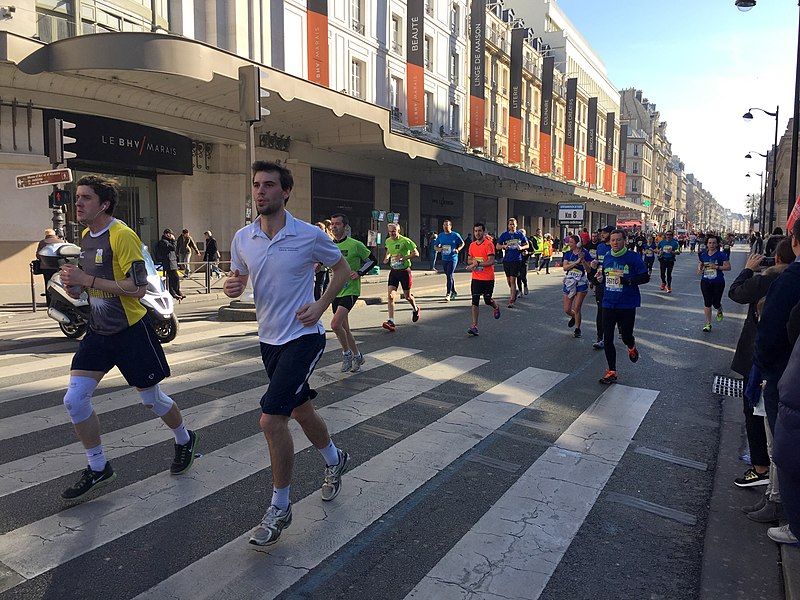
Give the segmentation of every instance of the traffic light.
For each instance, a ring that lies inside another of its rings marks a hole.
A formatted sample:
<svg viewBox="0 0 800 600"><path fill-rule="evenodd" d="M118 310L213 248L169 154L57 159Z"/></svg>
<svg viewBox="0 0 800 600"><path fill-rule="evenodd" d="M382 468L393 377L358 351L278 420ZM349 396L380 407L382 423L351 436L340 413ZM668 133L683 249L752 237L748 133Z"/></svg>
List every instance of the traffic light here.
<svg viewBox="0 0 800 600"><path fill-rule="evenodd" d="M268 116L271 112L261 106L262 99L270 96L269 92L261 88L261 81L262 77L266 78L267 74L255 65L244 65L239 68L239 112L241 120L247 122L251 122L260 121L262 116Z"/></svg>
<svg viewBox="0 0 800 600"><path fill-rule="evenodd" d="M56 165L64 163L67 159L76 158L77 154L65 150L64 145L73 144L77 141L75 138L63 135L65 130L74 129L76 125L70 122L55 118L51 118L48 122L48 156L52 164Z"/></svg>
<svg viewBox="0 0 800 600"><path fill-rule="evenodd" d="M72 196L70 190L59 189L55 189L48 197L48 202L49 208L61 207L71 203L72 201Z"/></svg>

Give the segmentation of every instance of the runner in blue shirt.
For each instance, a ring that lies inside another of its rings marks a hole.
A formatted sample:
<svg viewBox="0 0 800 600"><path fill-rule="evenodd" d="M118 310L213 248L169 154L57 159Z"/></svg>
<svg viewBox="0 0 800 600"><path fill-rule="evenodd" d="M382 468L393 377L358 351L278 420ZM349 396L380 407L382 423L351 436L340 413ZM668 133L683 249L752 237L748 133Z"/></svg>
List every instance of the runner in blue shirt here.
<svg viewBox="0 0 800 600"><path fill-rule="evenodd" d="M597 338L596 342L592 345L593 349L599 350L604 348L603 331L603 312L602 305L604 294L604 286L602 282L597 280L596 276L598 272L602 272L602 266L606 255L610 252L611 248L609 244L611 232L615 229L613 226L607 226L599 231L599 240L596 250L596 258L592 265L592 270L590 273L590 279L594 285L594 289L596 305L596 326Z"/></svg>
<svg viewBox="0 0 800 600"><path fill-rule="evenodd" d="M658 247L658 255L660 267L661 283L661 290L666 289L667 293L671 293L672 279L672 272L675 264L676 256L679 250L679 243L674 238L673 231L667 231L665 235L665 239L659 242Z"/></svg>
<svg viewBox="0 0 800 600"><path fill-rule="evenodd" d="M464 241L458 233L452 231L452 222L446 219L443 223L443 233L439 234L435 242L435 250L440 253L445 274L447 281L447 286L445 300L449 302L457 297L457 293L455 289L454 274L458 259L458 254L464 246Z"/></svg>
<svg viewBox="0 0 800 600"><path fill-rule="evenodd" d="M504 250L503 265L510 291L510 296L508 307L512 309L517 298L517 281L522 262L522 257L521 252L529 247L529 244L526 236L517 230L517 220L513 217L509 217L507 225L507 231L500 235L496 243L496 249L500 250Z"/></svg>
<svg viewBox="0 0 800 600"><path fill-rule="evenodd" d="M634 363L638 361L639 355L633 332L635 322L636 310L641 304L641 297L638 286L648 282L650 277L641 256L625 247L625 231L616 228L610 235L611 251L605 255L601 272L596 277L603 282L605 287L603 305L604 348L608 366L607 373L599 380L603 385L617 382L616 353L614 345L615 330L618 325L623 342L627 346L629 358Z"/></svg>
<svg viewBox="0 0 800 600"><path fill-rule="evenodd" d="M701 290L704 301L704 313L706 321L703 332L711 332L711 306L717 309L716 321L721 322L724 317L721 305L721 301L725 285L723 271L730 271L731 267L727 255L719 249L720 245L719 235L709 235L706 240L706 249L699 254L699 260L697 274L701 276Z"/></svg>

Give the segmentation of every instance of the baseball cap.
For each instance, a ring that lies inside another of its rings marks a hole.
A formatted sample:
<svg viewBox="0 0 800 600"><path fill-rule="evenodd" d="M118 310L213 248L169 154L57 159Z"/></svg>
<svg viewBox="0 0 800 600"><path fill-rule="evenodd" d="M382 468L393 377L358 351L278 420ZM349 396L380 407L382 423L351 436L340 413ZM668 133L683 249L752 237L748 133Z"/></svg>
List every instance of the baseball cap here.
<svg viewBox="0 0 800 600"><path fill-rule="evenodd" d="M606 233L611 233L615 228L616 227L610 225L601 229L600 231Z"/></svg>
<svg viewBox="0 0 800 600"><path fill-rule="evenodd" d="M166 228L165 230L164 228L163 234L167 234L167 233L171 234L173 233L171 229L170 228Z"/></svg>

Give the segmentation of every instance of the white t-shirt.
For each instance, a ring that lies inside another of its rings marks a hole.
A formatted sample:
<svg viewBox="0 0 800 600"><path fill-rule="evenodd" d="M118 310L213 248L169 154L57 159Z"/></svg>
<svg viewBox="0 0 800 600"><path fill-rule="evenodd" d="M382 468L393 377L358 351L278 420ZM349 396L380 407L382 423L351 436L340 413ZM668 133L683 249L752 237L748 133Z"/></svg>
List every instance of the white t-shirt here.
<svg viewBox="0 0 800 600"><path fill-rule="evenodd" d="M260 228L260 216L251 224L237 231L231 243L231 271L238 270L241 275L249 275L253 288L260 342L274 345L281 345L308 334L325 332L321 322L306 328L298 319L295 313L301 306L314 302L314 265L318 262L330 267L342 258L340 250L327 234L317 227L296 219L287 210L286 215L286 224L271 241Z"/></svg>

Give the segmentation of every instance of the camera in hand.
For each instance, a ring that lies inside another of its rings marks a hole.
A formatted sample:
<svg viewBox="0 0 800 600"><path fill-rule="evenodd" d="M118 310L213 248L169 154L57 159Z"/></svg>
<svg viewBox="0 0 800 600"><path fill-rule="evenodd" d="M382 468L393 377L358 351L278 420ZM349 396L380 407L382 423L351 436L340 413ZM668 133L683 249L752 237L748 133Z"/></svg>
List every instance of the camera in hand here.
<svg viewBox="0 0 800 600"><path fill-rule="evenodd" d="M775 258L774 256L770 256L768 257L764 257L761 262L760 266L765 268L767 267L774 266L775 264Z"/></svg>

